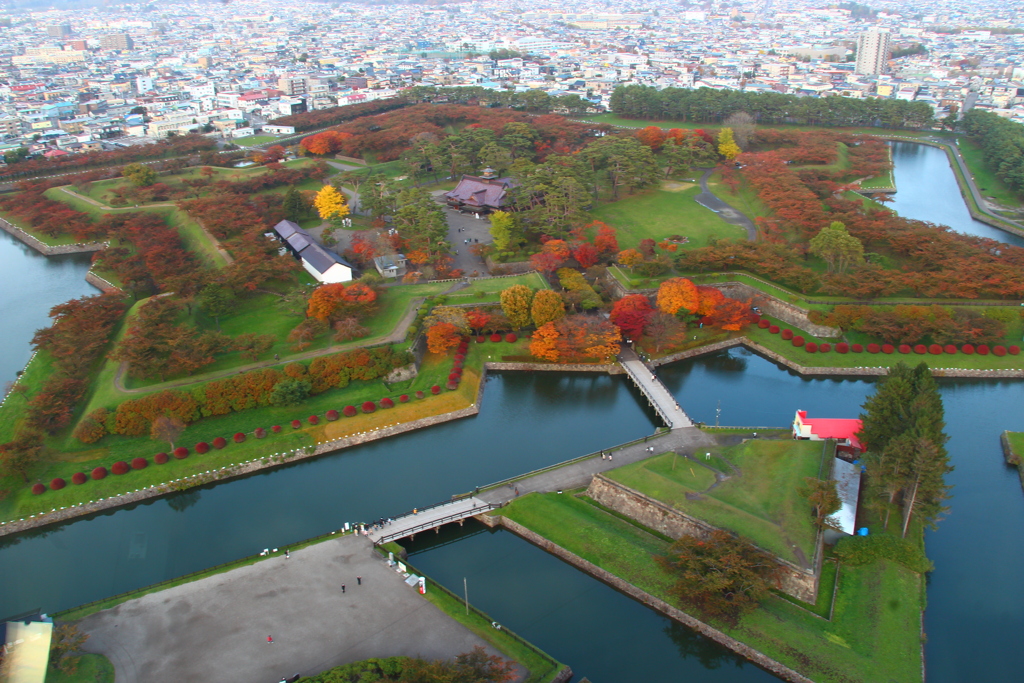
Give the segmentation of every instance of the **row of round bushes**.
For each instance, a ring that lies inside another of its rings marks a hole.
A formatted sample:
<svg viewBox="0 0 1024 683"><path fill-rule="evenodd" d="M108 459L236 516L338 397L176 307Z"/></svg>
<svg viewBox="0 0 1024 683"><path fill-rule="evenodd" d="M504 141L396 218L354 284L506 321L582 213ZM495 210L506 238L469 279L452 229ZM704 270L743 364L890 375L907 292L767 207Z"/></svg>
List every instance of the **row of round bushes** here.
<svg viewBox="0 0 1024 683"><path fill-rule="evenodd" d="M508 333L503 336L501 333L494 333L489 336L485 335L479 335L475 338L477 343L485 343L488 339L492 342L497 343L504 341L510 343L515 343L518 339L517 335L513 333Z"/></svg>
<svg viewBox="0 0 1024 683"><path fill-rule="evenodd" d="M880 353L891 354L897 351L903 354L915 353L921 355L928 354L937 355L962 353L968 355L974 354L987 355L991 352L994 356L1019 355L1021 350L1019 345L1004 346L999 344L991 347L984 344L977 345L965 344L958 348L952 344L933 344L929 345L919 344L913 346L906 344L898 345L869 343L865 346L860 344L849 344L845 342L835 343L835 351L842 354L850 352L859 353L866 351L873 354ZM789 329L782 330L776 325L771 324L762 318L757 325L762 329L767 329L772 334L781 334L782 339L789 341L796 347L802 347L809 353L826 353L832 350L832 344L825 342L821 343L809 342Z"/></svg>

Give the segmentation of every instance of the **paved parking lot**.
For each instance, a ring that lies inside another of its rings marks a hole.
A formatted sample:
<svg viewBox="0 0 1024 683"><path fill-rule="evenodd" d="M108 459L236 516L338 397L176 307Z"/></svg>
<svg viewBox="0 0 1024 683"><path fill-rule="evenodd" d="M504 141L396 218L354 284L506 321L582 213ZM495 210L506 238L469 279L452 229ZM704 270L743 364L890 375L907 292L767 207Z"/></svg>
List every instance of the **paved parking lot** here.
<svg viewBox="0 0 1024 683"><path fill-rule="evenodd" d="M85 650L104 654L114 663L117 683L151 683L157 681L217 681L223 683L274 683L297 672L307 676L335 666L372 657L404 655L447 659L485 643L466 628L446 616L412 588L373 551L369 539L352 535L326 541L291 554L290 559L279 557L132 600L81 620L80 628L91 636Z"/></svg>

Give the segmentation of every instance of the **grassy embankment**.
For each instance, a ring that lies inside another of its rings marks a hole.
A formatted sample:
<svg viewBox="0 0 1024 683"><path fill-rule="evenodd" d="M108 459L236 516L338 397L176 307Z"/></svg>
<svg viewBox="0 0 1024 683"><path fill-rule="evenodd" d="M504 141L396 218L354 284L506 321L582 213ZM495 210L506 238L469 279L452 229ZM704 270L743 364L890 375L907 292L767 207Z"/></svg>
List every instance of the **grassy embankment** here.
<svg viewBox="0 0 1024 683"><path fill-rule="evenodd" d="M820 617L830 596L823 581L822 598L816 606L802 605L776 595L767 599L759 609L743 618L737 626L711 621L711 625L820 683L895 680L906 682L921 681L921 641L919 633L924 587L923 577L887 560L879 560L866 566L841 566L831 620ZM609 513L575 496L551 494L528 494L502 509L501 513L551 541L670 604L678 604L670 593L673 578L654 561L654 557L665 553L670 542L659 535Z"/></svg>
<svg viewBox="0 0 1024 683"><path fill-rule="evenodd" d="M701 455L698 464L669 453L613 470L608 474L609 478L711 524L740 534L756 545L797 565L808 566L814 557L817 532L806 509L806 500L797 492L806 477L828 476L822 443L785 440L752 440L734 446L709 448L711 459ZM701 462L729 477L714 488L715 474Z"/></svg>
<svg viewBox="0 0 1024 683"><path fill-rule="evenodd" d="M1016 466L1023 487L1024 485L1024 432L1017 432L1007 431L1005 434L1010 451L1006 456L1007 463Z"/></svg>
<svg viewBox="0 0 1024 683"><path fill-rule="evenodd" d="M78 669L72 674L67 674L53 667L48 667L45 678L46 683L115 683L115 673L113 665L105 655L95 654L84 654L79 656Z"/></svg>
<svg viewBox="0 0 1024 683"><path fill-rule="evenodd" d="M589 213L594 219L602 221L616 229L620 249L636 248L643 239L649 238L659 242L673 235L680 235L688 238L688 242L679 247L683 249L707 246L709 238L728 239L744 239L745 229L726 222L712 211L697 203L694 199L701 192L699 184L672 181L665 183L664 187L673 189L661 189L625 197L616 202L603 203Z"/></svg>
<svg viewBox="0 0 1024 683"><path fill-rule="evenodd" d="M984 196L1005 207L1012 209L1018 209L1024 206L1024 200L1003 182L987 164L980 146L969 137L959 137L958 148L979 190Z"/></svg>

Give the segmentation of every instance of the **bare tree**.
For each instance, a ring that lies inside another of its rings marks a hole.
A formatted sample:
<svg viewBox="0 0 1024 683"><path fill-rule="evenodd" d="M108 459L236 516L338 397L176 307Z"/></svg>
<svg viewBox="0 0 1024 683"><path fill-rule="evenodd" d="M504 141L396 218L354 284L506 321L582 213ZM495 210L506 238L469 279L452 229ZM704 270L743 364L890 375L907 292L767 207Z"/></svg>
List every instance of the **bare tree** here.
<svg viewBox="0 0 1024 683"><path fill-rule="evenodd" d="M175 442L184 430L185 426L182 420L176 416L166 415L160 415L154 419L151 428L151 437L158 440L167 441L170 445L172 450L175 448Z"/></svg>
<svg viewBox="0 0 1024 683"><path fill-rule="evenodd" d="M736 112L729 116L722 125L732 129L735 142L742 150L746 151L748 147L749 141L754 132L756 126L754 118L749 114L745 112Z"/></svg>

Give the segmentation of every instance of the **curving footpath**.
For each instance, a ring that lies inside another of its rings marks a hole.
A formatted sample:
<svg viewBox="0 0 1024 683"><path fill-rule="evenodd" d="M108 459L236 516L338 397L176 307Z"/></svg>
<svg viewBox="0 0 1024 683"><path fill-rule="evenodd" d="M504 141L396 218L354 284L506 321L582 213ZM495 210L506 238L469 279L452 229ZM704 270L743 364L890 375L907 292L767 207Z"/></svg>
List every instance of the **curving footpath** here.
<svg viewBox="0 0 1024 683"><path fill-rule="evenodd" d="M731 224L739 226L746 230L748 241L757 241L757 230L750 218L719 198L710 191L708 185L708 179L715 169L706 169L700 179L701 193L694 198L696 202L719 215L722 219Z"/></svg>

